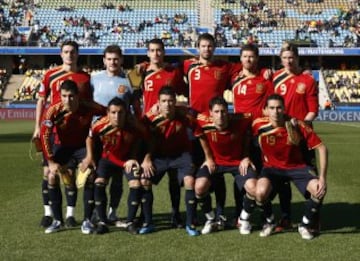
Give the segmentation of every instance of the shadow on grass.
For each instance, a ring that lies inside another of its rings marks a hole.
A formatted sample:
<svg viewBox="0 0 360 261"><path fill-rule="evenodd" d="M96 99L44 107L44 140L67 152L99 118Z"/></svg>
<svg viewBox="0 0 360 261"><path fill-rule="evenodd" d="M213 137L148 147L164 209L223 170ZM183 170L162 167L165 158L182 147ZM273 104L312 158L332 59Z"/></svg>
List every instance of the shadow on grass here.
<svg viewBox="0 0 360 261"><path fill-rule="evenodd" d="M16 133L12 134L0 134L0 143L15 143L30 142L31 138L31 134L27 133Z"/></svg>
<svg viewBox="0 0 360 261"><path fill-rule="evenodd" d="M325 203L321 210L321 233L327 234L337 233L341 234L360 233L360 223L359 219L360 211L360 204L353 204L341 202L339 203ZM153 219L157 231L173 229L170 219L171 217L171 213L164 213L160 214L154 214ZM299 223L302 217L304 209L304 203L300 202L292 203L293 221L295 223ZM235 229L235 207L225 207L225 213L227 217L227 222L225 230L231 229ZM254 222L254 230L259 230L261 227L261 213L256 209L252 218L252 222ZM204 224L205 220L204 216L199 209L197 212L197 218L200 227ZM273 210L276 217L280 216L279 204L275 203L273 206ZM185 225L186 214L185 212L180 212Z"/></svg>

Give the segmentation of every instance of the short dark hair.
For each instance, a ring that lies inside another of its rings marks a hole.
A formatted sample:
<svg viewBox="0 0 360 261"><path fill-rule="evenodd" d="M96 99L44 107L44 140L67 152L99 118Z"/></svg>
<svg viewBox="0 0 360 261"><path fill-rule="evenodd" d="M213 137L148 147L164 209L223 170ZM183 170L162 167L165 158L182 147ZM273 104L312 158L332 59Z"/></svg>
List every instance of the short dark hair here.
<svg viewBox="0 0 360 261"><path fill-rule="evenodd" d="M294 52L292 53L297 57L299 57L298 49L297 45L287 42L284 42L281 48L280 52L280 56L281 56L283 52L288 51Z"/></svg>
<svg viewBox="0 0 360 261"><path fill-rule="evenodd" d="M120 57L122 57L122 52L121 48L117 45L110 45L105 48L103 54L105 58L106 53L114 53L118 55Z"/></svg>
<svg viewBox="0 0 360 261"><path fill-rule="evenodd" d="M271 94L271 95L267 97L265 107L269 106L268 105L268 102L271 100L276 100L281 102L284 107L285 103L284 99L281 95L277 94Z"/></svg>
<svg viewBox="0 0 360 261"><path fill-rule="evenodd" d="M70 91L75 94L79 94L79 91L76 83L72 80L66 80L61 83L60 90Z"/></svg>
<svg viewBox="0 0 360 261"><path fill-rule="evenodd" d="M108 108L113 105L115 106L119 106L125 108L123 109L127 110L127 106L128 107L125 101L122 99L118 97L115 97L113 98L109 101L107 106Z"/></svg>
<svg viewBox="0 0 360 261"><path fill-rule="evenodd" d="M242 55L243 51L250 51L254 53L258 58L259 54L259 49L256 45L252 44L246 44L242 46L240 52L240 56Z"/></svg>
<svg viewBox="0 0 360 261"><path fill-rule="evenodd" d="M153 38L155 39L151 39L147 44L147 49L149 50L150 43L151 44L155 44L160 45L162 50L165 50L165 46L162 40L157 38Z"/></svg>
<svg viewBox="0 0 360 261"><path fill-rule="evenodd" d="M176 94L173 87L169 85L165 85L163 86L162 86L158 94L158 97L160 97L160 95L167 95L172 96L175 100L176 98Z"/></svg>
<svg viewBox="0 0 360 261"><path fill-rule="evenodd" d="M200 42L200 41L205 40L210 42L215 48L215 40L214 36L208 33L204 33L200 35L199 36L197 40L197 46L199 46Z"/></svg>
<svg viewBox="0 0 360 261"><path fill-rule="evenodd" d="M61 45L61 48L59 49L63 50L63 47L66 46L73 46L77 53L79 53L79 46L77 42L75 41L69 40L64 41Z"/></svg>
<svg viewBox="0 0 360 261"><path fill-rule="evenodd" d="M228 108L228 104L225 99L221 96L216 96L212 98L209 102L209 109L212 110L215 105L221 105L225 107L227 110Z"/></svg>

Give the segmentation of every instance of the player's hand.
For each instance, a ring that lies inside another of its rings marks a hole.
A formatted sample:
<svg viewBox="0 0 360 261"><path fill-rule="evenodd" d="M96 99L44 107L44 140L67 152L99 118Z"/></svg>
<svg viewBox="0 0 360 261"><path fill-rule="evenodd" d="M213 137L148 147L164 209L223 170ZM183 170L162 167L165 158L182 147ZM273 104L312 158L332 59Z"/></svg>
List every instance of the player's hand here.
<svg viewBox="0 0 360 261"><path fill-rule="evenodd" d="M213 174L214 173L216 169L216 165L214 161L215 160L210 159L206 159L202 165L201 167L202 167L206 166L208 169L210 174Z"/></svg>
<svg viewBox="0 0 360 261"><path fill-rule="evenodd" d="M144 160L141 165L141 166L143 170L143 176L148 178L154 175L155 168L154 167L151 160L148 160L144 159Z"/></svg>
<svg viewBox="0 0 360 261"><path fill-rule="evenodd" d="M131 172L133 167L136 167L138 170L140 167L140 165L137 160L133 159L131 159L127 160L124 164L124 168L127 173L130 173Z"/></svg>
<svg viewBox="0 0 360 261"><path fill-rule="evenodd" d="M159 111L159 105L160 104L156 103L150 108L151 113L153 114L157 114Z"/></svg>
<svg viewBox="0 0 360 261"><path fill-rule="evenodd" d="M295 118L291 118L290 121L292 125L292 126L297 127L298 125L298 120Z"/></svg>
<svg viewBox="0 0 360 261"><path fill-rule="evenodd" d="M35 138L39 138L40 136L40 129L37 125L37 128L36 126L32 137L34 139Z"/></svg>
<svg viewBox="0 0 360 261"><path fill-rule="evenodd" d="M272 74L273 74L271 69L268 69L264 71L263 75L264 79L269 80L272 78Z"/></svg>
<svg viewBox="0 0 360 261"><path fill-rule="evenodd" d="M318 181L318 184L316 194L316 198L320 199L324 198L324 197L326 194L327 185L325 180L324 179L320 177Z"/></svg>
<svg viewBox="0 0 360 261"><path fill-rule="evenodd" d="M242 160L239 165L239 169L240 175L244 176L247 175L248 168L250 167L255 170L256 169L254 163L253 165L252 161L247 157L243 159Z"/></svg>
<svg viewBox="0 0 360 261"><path fill-rule="evenodd" d="M92 167L94 169L96 169L96 165L94 160L93 159L89 157L85 157L80 164L79 169L83 172L85 172L87 168Z"/></svg>

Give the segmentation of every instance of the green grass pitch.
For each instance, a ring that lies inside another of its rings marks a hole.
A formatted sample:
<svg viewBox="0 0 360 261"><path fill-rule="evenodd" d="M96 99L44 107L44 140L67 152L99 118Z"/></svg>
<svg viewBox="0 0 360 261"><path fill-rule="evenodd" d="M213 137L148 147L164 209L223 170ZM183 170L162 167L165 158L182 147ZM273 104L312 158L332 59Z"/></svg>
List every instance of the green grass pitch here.
<svg viewBox="0 0 360 261"><path fill-rule="evenodd" d="M267 238L260 238L258 234L259 226L255 227L253 233L248 236L241 236L236 229L230 229L220 232L193 238L188 236L184 230L170 229L169 222L170 204L166 179L160 185L154 188L154 219L157 231L151 234L142 236L131 236L126 232L111 227L111 233L104 235L81 235L80 226L71 230L64 230L58 233L47 235L38 225L43 212L40 191L41 174L40 159L30 160L29 155L30 139L34 123L30 121L0 121L0 163L1 167L0 176L0 260L328 260L360 260L360 218L360 178L359 174L360 136L360 123L331 123L315 122L315 129L329 149L328 193L322 211L322 235L311 241L302 240L296 231L287 233L273 235ZM298 191L293 188L293 209L295 222L300 219L303 207L303 201ZM226 213L231 220L233 210L232 177L228 176L226 180L228 185ZM127 186L125 182L123 196L119 210L119 216L125 217L126 211ZM76 210L76 217L79 222L82 218L82 195L81 190L78 197L78 206ZM275 212L278 214L278 202L274 200ZM258 219L258 212L255 212L254 222ZM184 205L182 201L181 208L184 215ZM198 212L199 219L202 214Z"/></svg>

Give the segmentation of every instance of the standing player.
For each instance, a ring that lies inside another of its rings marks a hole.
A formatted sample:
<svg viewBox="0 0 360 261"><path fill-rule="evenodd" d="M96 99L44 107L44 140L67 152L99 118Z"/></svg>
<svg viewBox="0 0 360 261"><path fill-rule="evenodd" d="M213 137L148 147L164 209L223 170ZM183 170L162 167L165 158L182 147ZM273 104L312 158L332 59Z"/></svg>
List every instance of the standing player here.
<svg viewBox="0 0 360 261"><path fill-rule="evenodd" d="M239 190L245 189L247 193L244 199L244 207L248 210L254 206L254 202L256 183L256 173L253 168L253 165L248 156L248 147L250 140L250 131L251 121L249 118L245 118L240 114L228 114L228 105L223 97L214 97L209 104L209 108L210 114L199 114L197 118L199 129L194 133L200 140L206 159L203 165L196 174L195 191L198 201L207 219L204 227L201 232L205 234L211 233L215 228L215 215L211 205L211 199L209 193L209 189L212 182L216 182L216 177L225 173L231 173L234 177Z"/></svg>
<svg viewBox="0 0 360 261"><path fill-rule="evenodd" d="M198 46L199 57L189 59L184 61L184 74L189 86L189 104L194 113L207 113L209 102L213 97L222 96L225 90L229 85L231 75L241 68L224 61L215 59L214 57L215 47L215 40L213 36L207 33L205 33L200 35L197 42ZM217 204L217 216L219 224L219 228L223 227L226 220L224 213L224 209L226 194L224 176L219 176L219 179L212 184L215 192ZM197 167L202 165L204 157L200 144L195 139L194 146L194 162Z"/></svg>
<svg viewBox="0 0 360 261"><path fill-rule="evenodd" d="M181 69L164 62L165 50L164 44L161 39L151 39L147 45L147 54L149 61L140 65L143 79L142 93L143 101L143 115L149 112L152 107L158 102L158 95L161 88L166 85L171 86L177 94L184 94L185 86ZM180 187L177 180L177 174L172 170L168 171L169 181L169 191L171 199L172 209L172 214L171 221L173 226L180 228L182 227L182 222L179 210L180 202Z"/></svg>
<svg viewBox="0 0 360 261"><path fill-rule="evenodd" d="M263 115L263 110L267 97L274 92L273 84L269 76L269 69L265 68L259 68L258 64L259 62L259 51L258 47L252 44L248 44L241 47L240 58L242 69L238 74L233 75L231 83L232 86L234 113L241 113L253 120ZM250 152L249 154L252 161L255 165L257 171L261 171L261 163L260 150L257 144L256 140L252 140L249 148ZM237 188L236 183L234 183L234 194L236 206L235 218L239 217L242 208L241 195ZM239 219L236 225L240 224Z"/></svg>
<svg viewBox="0 0 360 261"><path fill-rule="evenodd" d="M298 49L294 44L285 43L282 47L280 53L280 57L283 68L274 73L273 80L275 92L284 98L286 114L297 119L304 121L310 125L317 115L319 106L318 99L318 89L315 81L311 74L307 73L303 73L303 69L299 65L299 58ZM279 186L279 197L282 214L282 217L276 230L278 232L291 227L291 190L288 182L284 182L284 186ZM303 151L307 163L315 167L315 150L308 150L306 144L303 144Z"/></svg>
<svg viewBox="0 0 360 261"><path fill-rule="evenodd" d="M91 76L91 86L93 93L94 101L104 106L108 105L109 101L115 97L118 97L124 100L129 109L131 105L135 115L140 118L141 114L140 100L134 95L129 81L126 77L126 75L122 68L123 60L122 50L116 45L110 45L105 48L104 52L103 61L105 68L106 69ZM120 227L124 225L117 217L117 209L119 205L123 189L122 186L122 175L113 175L110 190L111 199L110 199L108 215L107 215L109 223L114 223Z"/></svg>
<svg viewBox="0 0 360 261"><path fill-rule="evenodd" d="M62 43L60 55L63 63L62 65L49 70L45 74L39 90L39 96L36 107L36 114L35 127L33 135L34 139L40 137L40 128L41 122L45 109L48 98L50 97L50 105L60 102L60 86L62 82L68 79L75 81L79 90L79 94L82 99L91 100L92 98L89 84L90 80L90 76L86 73L79 69L77 64L79 53L79 47L77 43L73 41L66 41ZM43 162L43 169L42 194L44 209L45 212L40 224L43 227L48 227L52 222L52 212L49 204L48 183L48 179L49 169L46 162ZM77 192L76 187L70 190L66 187L66 196L68 204L66 215L66 225L71 228L77 224L74 217L74 208L77 196ZM53 139L57 138L56 137L55 133L52 138Z"/></svg>
<svg viewBox="0 0 360 261"><path fill-rule="evenodd" d="M290 118L285 113L284 100L279 94L274 94L268 97L265 110L268 117L259 118L253 122L253 132L258 138L262 152L264 166L257 184L256 193L256 199L264 208L264 212L266 220L260 235L264 237L270 235L274 227L274 217L272 213L269 195L273 186L277 187L278 179L286 179L294 182L296 186L307 200L304 215L300 224L298 230L302 238L307 240L311 239L315 236L310 229L315 217L319 211L326 192L327 156L327 149L320 139L315 133L312 128L299 119L298 124L298 129L293 133L289 132L286 123ZM319 175L317 178L314 168L306 163L301 146L298 141L299 138L305 141L309 149L317 149L319 156Z"/></svg>
<svg viewBox="0 0 360 261"><path fill-rule="evenodd" d="M124 173L129 180L130 191L128 198L128 215L126 227L130 233L136 234L137 231L133 224L137 209L140 203L141 189L139 177L134 176L133 168L139 169L139 164L137 160L138 145L140 141L144 136L143 132L144 128L140 128L135 122L125 101L116 96L108 102L107 115L98 120L92 127L86 142L87 153L85 158L82 163L82 171L90 167L96 168L97 176L95 180L95 200L96 208L100 221L97 225L96 234L103 234L109 231L107 226L108 218L106 214L107 201L106 192L106 187L110 177L119 176L119 180L122 181L122 176ZM95 158L96 140L100 140L102 151L100 160L96 163Z"/></svg>
<svg viewBox="0 0 360 261"><path fill-rule="evenodd" d="M184 183L185 193L186 217L186 232L191 236L195 236L200 235L193 223L196 209L194 187L194 172L191 153L191 142L188 136L188 129L193 127L193 117L185 111L175 107L176 101L176 96L172 87L168 86L164 86L159 92L158 101L159 111L155 113L150 111L146 115L145 120L151 131L154 144L151 144L150 150L146 155L142 164L144 171L144 176L149 179L147 197L143 199L144 214L145 220L144 226L140 229L139 233L144 234L152 232L154 228L152 222L152 203L153 199L151 187L151 183L157 184L168 170L172 170L176 171L179 184Z"/></svg>
<svg viewBox="0 0 360 261"><path fill-rule="evenodd" d="M60 87L61 101L49 107L42 121L41 128L41 139L43 146L44 155L49 167L49 179L48 183L49 199L51 203L51 207L54 217L52 224L45 230L45 233L51 233L56 232L60 229L63 222L62 209L62 196L59 182L60 174L67 191L74 191L75 185L75 171L79 163L85 156L85 142L87 135L93 116L104 113L104 108L98 104L80 101L79 91L75 82L70 80L65 80ZM92 187L86 187L84 191L84 220L90 219L94 205L89 203L93 201ZM54 144L51 140L55 130L56 138ZM82 226L82 232L88 234L90 231L85 231ZM89 188L90 193L87 193Z"/></svg>

